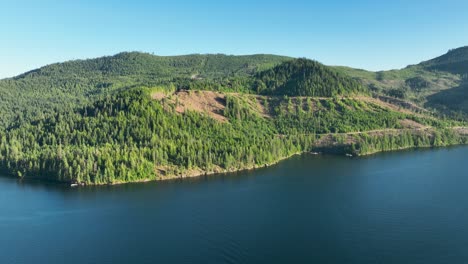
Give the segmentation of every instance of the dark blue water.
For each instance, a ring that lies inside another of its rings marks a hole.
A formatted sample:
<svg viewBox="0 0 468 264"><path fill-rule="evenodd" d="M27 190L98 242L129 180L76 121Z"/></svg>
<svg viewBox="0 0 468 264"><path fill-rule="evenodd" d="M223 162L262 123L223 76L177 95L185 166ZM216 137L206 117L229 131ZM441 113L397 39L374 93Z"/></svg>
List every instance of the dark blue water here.
<svg viewBox="0 0 468 264"><path fill-rule="evenodd" d="M382 154L364 158L298 156L272 167L251 172L178 181L118 186L74 189L38 183L20 183L13 179L0 177L0 263L254 263L468 263L468 146L446 149L411 151Z"/></svg>

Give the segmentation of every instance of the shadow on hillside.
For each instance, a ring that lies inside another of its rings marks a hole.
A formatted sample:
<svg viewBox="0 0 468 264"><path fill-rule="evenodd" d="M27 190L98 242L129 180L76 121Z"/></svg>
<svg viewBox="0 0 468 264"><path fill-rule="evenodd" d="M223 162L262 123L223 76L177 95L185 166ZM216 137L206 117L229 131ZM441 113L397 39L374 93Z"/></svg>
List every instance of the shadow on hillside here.
<svg viewBox="0 0 468 264"><path fill-rule="evenodd" d="M453 114L456 113L459 115L461 114L468 117L468 79L465 79L459 86L446 90L440 92L427 97L427 102L425 105L426 107L435 108L444 112Z"/></svg>

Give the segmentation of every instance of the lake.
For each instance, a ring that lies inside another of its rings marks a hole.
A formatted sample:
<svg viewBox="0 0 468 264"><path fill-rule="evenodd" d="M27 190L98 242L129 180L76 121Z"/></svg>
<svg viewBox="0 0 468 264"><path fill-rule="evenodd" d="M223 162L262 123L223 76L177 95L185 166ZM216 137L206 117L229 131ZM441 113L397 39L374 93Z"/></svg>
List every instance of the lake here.
<svg viewBox="0 0 468 264"><path fill-rule="evenodd" d="M381 154L360 158L303 155L294 157L271 167L253 171L173 181L98 187L72 188L50 184L18 181L12 178L0 177L0 263L281 263L468 263L468 146L442 149L406 151Z"/></svg>

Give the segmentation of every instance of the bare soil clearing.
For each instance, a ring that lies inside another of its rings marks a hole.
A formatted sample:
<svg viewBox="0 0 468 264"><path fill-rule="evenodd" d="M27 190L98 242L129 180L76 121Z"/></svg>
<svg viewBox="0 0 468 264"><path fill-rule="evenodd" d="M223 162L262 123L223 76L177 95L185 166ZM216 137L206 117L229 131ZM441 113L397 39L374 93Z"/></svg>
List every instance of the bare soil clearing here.
<svg viewBox="0 0 468 264"><path fill-rule="evenodd" d="M175 105L175 110L179 113L183 113L187 111L194 111L203 113L218 121L227 122L228 120L223 114L225 107L226 103L226 99L224 94L212 91L184 91L179 91L170 95L165 94L160 92L152 94L152 98L159 101L166 100L170 102Z"/></svg>

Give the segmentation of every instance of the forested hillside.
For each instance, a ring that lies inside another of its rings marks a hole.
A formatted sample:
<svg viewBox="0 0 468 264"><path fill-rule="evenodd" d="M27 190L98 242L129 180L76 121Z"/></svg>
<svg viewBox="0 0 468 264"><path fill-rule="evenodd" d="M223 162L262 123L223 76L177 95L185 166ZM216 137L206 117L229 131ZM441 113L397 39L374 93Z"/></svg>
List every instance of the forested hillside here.
<svg viewBox="0 0 468 264"><path fill-rule="evenodd" d="M62 111L68 112L77 107L83 107L108 94L131 87L156 87L169 91L180 89L229 91L283 95L328 96L361 92L365 90L358 82L338 73L315 61L270 55L233 56L221 55L194 55L163 57L142 53L134 52L130 53L121 53L113 56L87 60L80 60L54 64L40 68L10 79L0 80L0 110L2 114L0 118L0 127L18 126L24 122L42 119L51 114Z"/></svg>
<svg viewBox="0 0 468 264"><path fill-rule="evenodd" d="M0 82L0 168L22 179L39 179L78 184L110 184L171 178L237 170L268 165L297 153L310 152L332 152L360 155L389 150L407 148L466 144L468 134L465 121L444 118L393 95L388 95L387 102L381 100L381 91L356 77L348 77L350 69L329 67L315 61L268 55L238 56L214 55L194 55L171 57L163 57L139 53L121 53L116 56L54 64ZM407 75L405 85L422 90L435 81L412 73ZM457 74L443 73L444 78Z"/></svg>
<svg viewBox="0 0 468 264"><path fill-rule="evenodd" d="M431 60L421 63L421 65L430 70L440 71L445 72L449 72L455 74L460 74L464 75L468 74L468 47L462 47L456 49L450 50L445 54Z"/></svg>
<svg viewBox="0 0 468 264"><path fill-rule="evenodd" d="M195 55L164 57L143 53L131 52L133 53L121 53L113 56L87 60L80 60L54 64L23 74L14 78L0 80L0 128L16 125L29 120L41 119L58 111L69 111L74 108L83 106L90 103L101 96L117 90L134 86L146 86L150 87L160 85L169 89L170 85L183 86L195 82L201 82L214 79L219 80L230 78L245 78L259 71L270 68L280 63L292 59L287 57L268 55L236 56L218 55Z"/></svg>
<svg viewBox="0 0 468 264"><path fill-rule="evenodd" d="M151 99L151 89L134 88L123 91L96 102L92 105L67 114L59 113L46 119L16 128L0 135L0 158L2 166L20 177L44 179L66 182L89 184L104 184L146 180L204 173L230 171L273 163L282 158L323 146L329 135L356 131L406 131L405 137L410 137L412 141L389 141L387 148L440 145L466 143L466 138L452 132L440 142L434 139L430 130L420 134L413 133L425 127L444 129L460 124L455 122L439 121L433 118L393 111L377 104L356 99L328 99L261 97L238 94L227 94L223 114L229 122L220 122L199 111L189 109L183 113L176 112L177 104L165 99L159 101ZM346 152L359 154L361 133L357 138L346 142L344 137L333 139L326 147L338 143ZM365 145L365 151L375 145ZM401 137L399 132L395 136Z"/></svg>

